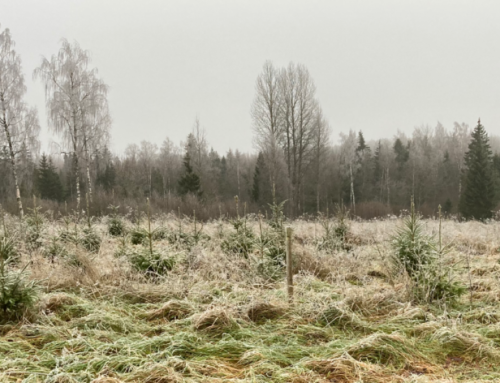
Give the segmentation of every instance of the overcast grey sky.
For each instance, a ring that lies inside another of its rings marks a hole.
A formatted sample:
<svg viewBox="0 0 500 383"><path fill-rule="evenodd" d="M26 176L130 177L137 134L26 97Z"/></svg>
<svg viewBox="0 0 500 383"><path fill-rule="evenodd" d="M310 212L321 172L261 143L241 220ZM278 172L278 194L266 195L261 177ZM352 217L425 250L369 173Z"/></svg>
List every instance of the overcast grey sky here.
<svg viewBox="0 0 500 383"><path fill-rule="evenodd" d="M48 136L42 83L31 81L33 70L44 56L48 57L57 52L62 37L79 42L82 47L92 52L93 64L111 88L109 99L113 119L112 148L121 152L128 144L146 139L160 144L167 135L176 143L186 138L198 114L212 147L223 152L230 148L253 151L250 111L256 78L267 59L282 67L291 61L307 65L317 87L317 96L330 123L335 141L341 131L363 130L368 138L391 137L399 130L410 134L414 127L424 124L435 126L438 120L450 129L454 121L475 124L479 116L490 134L500 134L500 1L332 1L272 1L206 0L202 1L126 0L0 0L0 26L11 30L28 80L28 102L38 105L45 140Z"/></svg>

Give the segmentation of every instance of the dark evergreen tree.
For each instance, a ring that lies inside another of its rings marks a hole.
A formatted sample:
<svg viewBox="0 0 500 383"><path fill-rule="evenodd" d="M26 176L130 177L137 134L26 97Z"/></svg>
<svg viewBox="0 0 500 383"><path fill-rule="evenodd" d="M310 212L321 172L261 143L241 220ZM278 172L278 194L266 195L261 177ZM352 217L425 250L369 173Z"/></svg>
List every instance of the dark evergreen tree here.
<svg viewBox="0 0 500 383"><path fill-rule="evenodd" d="M230 198L229 195L227 188L227 181L228 177L227 166L227 161L225 156L222 156L220 163L220 170L218 182L219 194L223 199Z"/></svg>
<svg viewBox="0 0 500 383"><path fill-rule="evenodd" d="M261 197L261 181L262 183L261 176L261 169L265 166L265 162L264 157L262 152L259 152L259 153L255 167L253 178L253 184L251 193L252 201L255 202L259 202Z"/></svg>
<svg viewBox="0 0 500 383"><path fill-rule="evenodd" d="M354 189L357 190L357 201L360 202L368 200L372 192L370 180L372 176L374 165L370 147L366 143L362 132L360 131L358 135L358 145L356 149L356 159L357 169L354 180Z"/></svg>
<svg viewBox="0 0 500 383"><path fill-rule="evenodd" d="M395 155L395 159L397 166L397 177L400 181L404 176L405 164L408 162L410 153L409 150L409 143L405 146L399 138L397 138L394 144L393 148Z"/></svg>
<svg viewBox="0 0 500 383"><path fill-rule="evenodd" d="M383 178L383 168L381 162L381 149L382 151L381 141L378 141L377 148L376 146L373 161L373 166L372 189L374 193L372 198L379 201L382 201L382 196L383 184L382 186Z"/></svg>
<svg viewBox="0 0 500 383"><path fill-rule="evenodd" d="M112 162L110 162L105 166L104 171L103 171L98 174L96 183L100 186L107 192L111 192L115 186L116 184L116 170Z"/></svg>
<svg viewBox="0 0 500 383"><path fill-rule="evenodd" d="M495 182L496 197L495 200L496 204L500 203L500 154L496 153L493 157L493 170Z"/></svg>
<svg viewBox="0 0 500 383"><path fill-rule="evenodd" d="M445 202L442 208L442 211L445 215L446 216L450 214L452 210L452 203L449 197Z"/></svg>
<svg viewBox="0 0 500 383"><path fill-rule="evenodd" d="M492 217L492 212L495 206L495 189L493 173L493 165L492 152L489 143L489 138L484 128L478 120L478 124L472 134L472 140L469 145L468 150L464 157L465 165L464 184L465 188L460 203L460 213L467 219L473 219L484 220Z"/></svg>
<svg viewBox="0 0 500 383"><path fill-rule="evenodd" d="M369 148L366 144L362 131L359 131L358 136L358 145L356 149L356 153L359 154L360 152L363 153L366 149L370 149Z"/></svg>
<svg viewBox="0 0 500 383"><path fill-rule="evenodd" d="M52 162L51 158L49 158L44 154L43 154L36 172L37 176L36 181L36 187L41 199L45 199L49 200L60 201L63 199L64 192L60 177L55 168Z"/></svg>
<svg viewBox="0 0 500 383"><path fill-rule="evenodd" d="M200 180L199 176L193 172L193 169L191 165L191 159L188 151L186 149L186 155L185 153L183 164L184 162L185 171L179 180L179 193L182 195L193 194L199 197L202 195Z"/></svg>

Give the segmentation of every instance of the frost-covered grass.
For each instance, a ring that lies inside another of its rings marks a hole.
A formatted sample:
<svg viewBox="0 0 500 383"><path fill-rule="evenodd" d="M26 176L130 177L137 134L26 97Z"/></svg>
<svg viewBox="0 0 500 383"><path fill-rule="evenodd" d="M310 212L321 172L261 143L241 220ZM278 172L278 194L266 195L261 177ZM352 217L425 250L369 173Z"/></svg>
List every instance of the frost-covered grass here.
<svg viewBox="0 0 500 383"><path fill-rule="evenodd" d="M453 247L444 260L452 269L452 275L469 289L456 304L415 305L410 301L408 280L390 272L390 240L401 220L350 223L349 246L322 246L323 227L319 222L295 221L288 224L294 228L295 286L294 304L289 307L285 291L283 269L262 257L261 228L257 219L246 222L255 237L255 244L249 256L221 251L221 244L234 236L231 223L215 221L204 225L202 232L195 237L193 223L186 220L179 230L179 222L168 217L153 220L153 229L163 232L153 242L153 252L174 261L172 269L163 275L145 274L136 270L130 260L134 253L147 254L149 244L132 245L129 239L109 235L106 217L92 228L103 239L99 250L91 253L76 241L55 240L68 231L77 235L86 226L46 220L41 231L41 245L35 248L28 246L17 221L10 217L6 225L10 236L15 239L19 260L14 267L24 268L39 285L39 302L21 319L0 324L0 382L271 382L462 382L500 381L500 223L460 223L446 220L443 224L443 242ZM53 257L44 256L45 250L56 243L65 249ZM425 221L425 232L438 235L438 221ZM128 230L136 226L125 221ZM263 233L271 229L264 222Z"/></svg>

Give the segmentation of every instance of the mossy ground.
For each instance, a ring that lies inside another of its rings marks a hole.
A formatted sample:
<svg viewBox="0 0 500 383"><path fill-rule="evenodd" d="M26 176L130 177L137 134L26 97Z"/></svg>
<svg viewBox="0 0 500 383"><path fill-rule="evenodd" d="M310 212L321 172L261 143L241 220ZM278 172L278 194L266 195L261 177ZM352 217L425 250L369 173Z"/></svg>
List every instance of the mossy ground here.
<svg viewBox="0 0 500 383"><path fill-rule="evenodd" d="M455 305L415 306L409 301L405 281L392 278L388 270L389 239L399 221L355 222L350 225L354 244L350 251L317 249L322 226L314 222L293 221L296 264L294 305L288 305L283 280L270 280L258 267L260 256L258 247L248 259L221 251L220 243L231 231L230 225L220 223L206 224L204 230L211 238L189 247L162 239L155 242L155 249L176 257L175 267L166 276L151 280L133 270L126 258L113 255L121 244L121 239L106 235L105 221L95 227L104 240L97 255L77 246L67 245L67 250L81 261L76 265L62 258L50 259L43 257L43 247L35 251L25 249L19 240L22 264L29 262L30 277L40 281L40 300L36 308L21 321L0 325L0 381L5 382L326 382L500 382L500 263L500 224L443 222L444 240L454 247L446 256L455 276L471 290ZM63 225L52 223L46 229L47 244ZM426 220L426 231L436 233L438 223ZM168 231L176 232L176 221L162 221ZM248 222L258 237L258 222Z"/></svg>

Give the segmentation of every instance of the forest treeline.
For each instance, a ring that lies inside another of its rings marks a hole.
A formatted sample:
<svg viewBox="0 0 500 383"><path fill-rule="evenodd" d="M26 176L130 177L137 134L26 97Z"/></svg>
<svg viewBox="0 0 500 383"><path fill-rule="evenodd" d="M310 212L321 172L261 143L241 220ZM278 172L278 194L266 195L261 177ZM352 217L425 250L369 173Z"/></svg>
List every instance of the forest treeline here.
<svg viewBox="0 0 500 383"><path fill-rule="evenodd" d="M185 141L177 145L167 137L161 145L146 141L130 144L122 154L109 151L112 124L107 99L108 87L90 61L89 54L76 43L62 42L59 52L43 60L33 75L45 89L48 126L60 140L56 150L40 154L40 128L36 110L24 102L26 88L21 62L8 28L0 32L0 201L5 208L22 215L34 194L53 210L85 210L88 205L94 214L106 214L108 205L121 205L123 209L142 203L148 196L157 210L191 213L193 208L203 212L206 218L234 212L234 197L239 196L240 208L250 212L266 212L271 201L286 201L285 212L291 217L333 210L335 204L344 203L353 215L366 218L397 214L408 207L412 196L418 209L428 216L436 213L439 204L445 214L459 214L464 217L481 219L493 217L500 200L500 138L488 136L480 122L473 128L462 122L446 128L442 125L416 127L409 136L399 132L395 137L366 141L362 131L340 132L340 140L334 143L332 131L316 97L314 81L305 66L291 63L286 68L277 68L268 61L257 78L251 112L256 152L249 154L236 150L220 153L212 149L198 118L188 130Z"/></svg>

